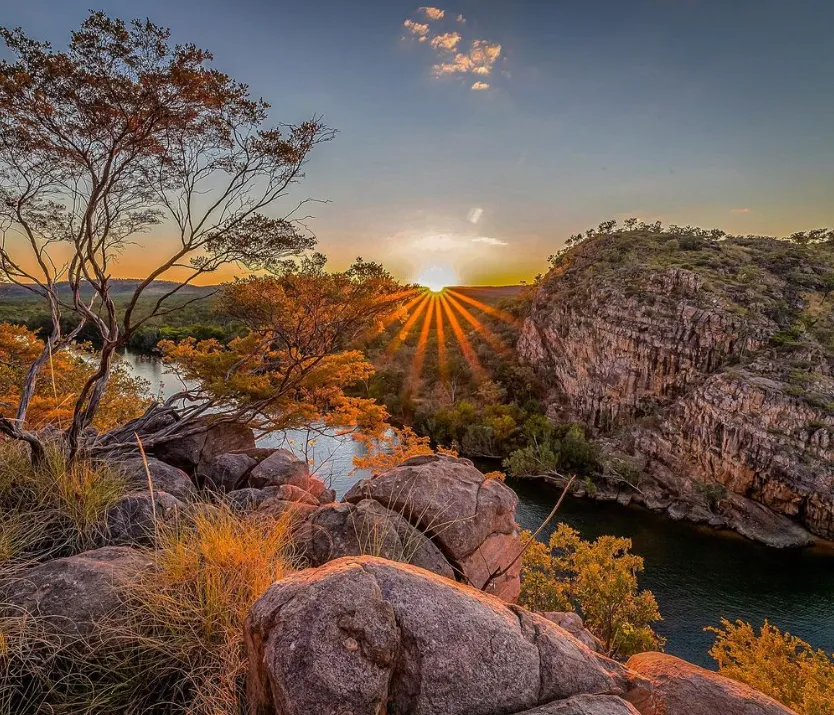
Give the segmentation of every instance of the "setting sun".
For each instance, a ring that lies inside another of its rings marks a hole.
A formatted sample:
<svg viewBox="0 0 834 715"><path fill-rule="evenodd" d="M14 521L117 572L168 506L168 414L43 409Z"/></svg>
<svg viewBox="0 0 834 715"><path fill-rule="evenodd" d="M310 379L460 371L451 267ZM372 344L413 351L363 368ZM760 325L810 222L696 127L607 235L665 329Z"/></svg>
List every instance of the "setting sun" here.
<svg viewBox="0 0 834 715"><path fill-rule="evenodd" d="M434 265L424 268L416 279L418 284L427 288L432 292L439 293L449 286L453 286L459 284L459 278L457 273L451 266L445 265Z"/></svg>

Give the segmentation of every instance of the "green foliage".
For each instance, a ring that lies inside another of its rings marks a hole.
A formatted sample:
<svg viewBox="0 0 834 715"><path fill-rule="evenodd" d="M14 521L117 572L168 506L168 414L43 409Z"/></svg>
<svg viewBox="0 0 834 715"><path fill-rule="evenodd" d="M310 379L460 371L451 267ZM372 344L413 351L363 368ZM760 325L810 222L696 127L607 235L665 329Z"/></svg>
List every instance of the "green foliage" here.
<svg viewBox="0 0 834 715"><path fill-rule="evenodd" d="M802 715L829 715L834 698L834 655L813 649L808 643L788 633L784 633L766 621L757 634L751 624L741 621L731 622L723 618L721 627L706 629L716 634L716 640L710 652L723 675L745 683L773 698Z"/></svg>
<svg viewBox="0 0 834 715"><path fill-rule="evenodd" d="M527 420L523 428L523 433L528 445L510 453L504 462L504 467L511 476L520 477L544 474L557 470L562 470L570 473L591 476L599 473L602 465L599 449L593 442L589 440L583 427L574 423L553 424L543 415L534 415Z"/></svg>
<svg viewBox="0 0 834 715"><path fill-rule="evenodd" d="M582 540L575 530L561 523L546 544L534 542L523 556L520 604L535 611L577 611L582 617L587 628L602 641L608 656L624 659L635 653L663 648L663 640L653 631L652 624L661 619L653 593L647 590L639 590L637 576L643 569L643 559L630 553L631 540L604 535L592 542ZM524 532L522 539L530 538L529 532Z"/></svg>

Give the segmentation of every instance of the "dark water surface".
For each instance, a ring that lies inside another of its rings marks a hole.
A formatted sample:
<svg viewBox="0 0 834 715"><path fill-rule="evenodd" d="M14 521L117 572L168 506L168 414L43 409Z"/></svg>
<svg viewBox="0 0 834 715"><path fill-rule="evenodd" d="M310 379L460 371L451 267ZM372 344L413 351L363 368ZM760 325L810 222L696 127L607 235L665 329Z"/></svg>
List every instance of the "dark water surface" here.
<svg viewBox="0 0 834 715"><path fill-rule="evenodd" d="M821 549L777 550L755 544L738 536L677 522L645 510L625 507L615 503L603 503L568 498L563 503L556 518L576 528L586 540L607 534L632 538L632 551L645 559L645 570L640 577L640 585L653 591L664 619L656 630L667 639L666 651L707 667L715 667L707 653L714 637L702 629L719 623L721 618L746 620L758 627L765 619L818 647L834 653L834 552ZM558 490L536 482L514 480L508 482L521 498L516 517L523 528L536 529L548 515L559 495ZM552 524L547 531L547 538L556 526Z"/></svg>
<svg viewBox="0 0 834 715"><path fill-rule="evenodd" d="M765 620L829 652L834 652L834 551L813 549L782 551L759 546L738 536L673 521L652 512L586 500L566 499L556 517L577 529L588 540L607 533L632 539L634 552L644 558L646 568L640 579L641 587L652 589L664 619L656 629L667 639L666 651L708 667L715 667L707 654L714 637L702 629L719 623L722 617L747 620L758 627ZM285 434L268 436L259 442L264 446L283 446L301 454L312 438L306 456L313 460L318 474L333 486L339 497L363 474L352 473L352 459L361 447L350 439L291 431ZM535 530L547 516L560 493L541 483L517 480L508 482L521 498L516 517L523 528ZM179 386L158 362L126 355L136 373L148 380L154 393L173 394ZM555 524L541 538L548 538ZM493 470L496 465L482 465Z"/></svg>

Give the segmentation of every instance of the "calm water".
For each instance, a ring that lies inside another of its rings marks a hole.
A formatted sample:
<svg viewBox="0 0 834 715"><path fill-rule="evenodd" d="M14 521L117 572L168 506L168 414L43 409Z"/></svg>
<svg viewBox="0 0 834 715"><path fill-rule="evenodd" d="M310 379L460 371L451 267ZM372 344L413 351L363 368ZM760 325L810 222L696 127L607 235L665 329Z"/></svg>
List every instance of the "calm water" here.
<svg viewBox="0 0 834 715"><path fill-rule="evenodd" d="M645 559L645 570L639 582L654 592L665 620L657 628L667 640L666 651L711 668L713 664L707 653L713 638L702 629L719 623L721 617L747 620L758 626L766 619L828 652L834 652L834 553L818 549L779 551L762 547L736 536L666 519L650 512L570 498L563 503L557 518L573 526L587 539L608 533L633 539L633 551ZM307 448L320 476L341 495L363 474L352 472L352 458L361 447L350 439L295 431L280 435L270 435L262 440L263 446L284 446L301 455L310 438L316 442ZM523 528L535 529L543 522L559 495L554 489L533 482L515 481L509 483L521 498L516 518ZM172 375L165 374L159 363L127 356L136 372L151 383L153 391L165 395L178 389Z"/></svg>

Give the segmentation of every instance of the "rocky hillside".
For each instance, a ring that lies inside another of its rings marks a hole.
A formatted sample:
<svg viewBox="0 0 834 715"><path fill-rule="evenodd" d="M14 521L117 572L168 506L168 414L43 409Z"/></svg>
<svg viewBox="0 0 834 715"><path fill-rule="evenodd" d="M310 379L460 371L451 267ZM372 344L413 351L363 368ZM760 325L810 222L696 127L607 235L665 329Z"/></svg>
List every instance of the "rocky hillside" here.
<svg viewBox="0 0 834 715"><path fill-rule="evenodd" d="M620 500L632 499L675 516L732 528L774 545L795 545L808 540L797 524L820 537L834 539L834 247L830 243L808 244L758 237L717 237L695 230L663 231L653 225L642 230L597 232L553 260L553 267L536 292L518 347L521 359L536 369L548 387L549 411L554 418L583 421L606 439L613 452L629 456L627 469L643 472L638 484L632 475L616 487Z"/></svg>

